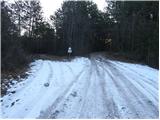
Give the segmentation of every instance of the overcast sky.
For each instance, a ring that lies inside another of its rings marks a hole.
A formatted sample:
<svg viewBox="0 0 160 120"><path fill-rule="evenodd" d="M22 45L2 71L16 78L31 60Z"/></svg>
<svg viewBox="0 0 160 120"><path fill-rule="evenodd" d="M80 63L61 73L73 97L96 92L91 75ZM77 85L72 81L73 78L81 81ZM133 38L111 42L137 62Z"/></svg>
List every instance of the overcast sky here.
<svg viewBox="0 0 160 120"><path fill-rule="evenodd" d="M40 0L44 14L45 17L48 18L49 18L50 15L54 15L53 14L57 9L61 7L61 3L62 4L64 0ZM105 0L91 0L96 3L98 7L98 9L103 10L105 6L106 5Z"/></svg>
<svg viewBox="0 0 160 120"><path fill-rule="evenodd" d="M40 0L43 12L45 18L49 18L50 15L53 15L56 10L61 7L61 3L62 4L64 0ZM105 0L89 0L92 1L97 4L98 8L98 9L103 11L105 6L106 6L106 4ZM18 1L16 0L7 0L5 1L11 2Z"/></svg>

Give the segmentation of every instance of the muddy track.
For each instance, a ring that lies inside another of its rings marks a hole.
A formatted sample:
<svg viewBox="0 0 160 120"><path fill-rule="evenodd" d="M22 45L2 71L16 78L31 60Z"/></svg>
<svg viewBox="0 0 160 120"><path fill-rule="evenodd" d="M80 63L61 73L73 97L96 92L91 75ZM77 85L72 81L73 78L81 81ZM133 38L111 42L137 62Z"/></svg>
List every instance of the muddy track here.
<svg viewBox="0 0 160 120"><path fill-rule="evenodd" d="M102 87L100 87L103 94L102 93L101 97L103 100L103 106L104 104L103 108L104 106L105 117L106 119L110 119L119 118L119 114L118 109L116 103L112 97L112 96L109 90L107 89L105 88L107 88L107 84L104 75L105 77L105 71L103 70L102 74L100 70L99 70L100 68L96 62L97 61L93 59L92 62L93 60L93 66L95 66L96 73L99 78L100 79L97 79L98 84L96 84Z"/></svg>
<svg viewBox="0 0 160 120"><path fill-rule="evenodd" d="M103 69L103 73L101 73L102 70L100 70L101 66L100 68L98 64L95 59L94 61L96 68L96 72L99 77L99 79L97 80L99 83L99 84L101 87L103 93L102 97L104 104L104 108L107 108L106 114L108 114L104 117L107 119L109 119L120 118L119 111L117 105L117 104L113 98L111 92L110 93L111 89L110 90L108 86L107 87L107 82L105 78L105 73L106 75L104 68L101 69Z"/></svg>
<svg viewBox="0 0 160 120"><path fill-rule="evenodd" d="M94 88L96 84L95 83L96 78L94 68L92 61L89 62L91 62L89 71L88 72L88 76L84 83L86 84L85 86L86 88L84 92L85 92L82 103L81 104L79 112L80 113L77 118L91 118L87 115L92 114L93 114L92 116L94 116L94 114L91 112L90 112L93 107L95 110L96 108L96 104L92 104L92 103L96 102L97 100L93 97L97 95L96 89L92 89ZM91 109L91 105L92 105L92 107ZM88 109L89 107L90 109Z"/></svg>

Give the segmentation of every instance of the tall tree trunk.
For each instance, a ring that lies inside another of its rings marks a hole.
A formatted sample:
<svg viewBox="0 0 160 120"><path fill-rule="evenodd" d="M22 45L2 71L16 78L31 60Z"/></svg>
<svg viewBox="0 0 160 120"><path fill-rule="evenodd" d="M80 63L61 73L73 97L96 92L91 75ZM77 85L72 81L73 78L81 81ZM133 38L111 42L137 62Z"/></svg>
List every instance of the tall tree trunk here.
<svg viewBox="0 0 160 120"><path fill-rule="evenodd" d="M18 24L19 28L18 27L19 31L19 37L21 34L21 19L20 12L20 8L19 11L18 23L19 22Z"/></svg>

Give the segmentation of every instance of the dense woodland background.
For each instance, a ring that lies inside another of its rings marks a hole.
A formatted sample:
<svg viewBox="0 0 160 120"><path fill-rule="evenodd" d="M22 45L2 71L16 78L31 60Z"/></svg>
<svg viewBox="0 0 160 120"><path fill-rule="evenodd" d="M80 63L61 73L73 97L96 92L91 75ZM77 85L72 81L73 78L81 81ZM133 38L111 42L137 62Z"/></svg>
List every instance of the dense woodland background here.
<svg viewBox="0 0 160 120"><path fill-rule="evenodd" d="M50 16L50 21L45 21L42 13L43 13L40 1L23 1L19 0L12 4L10 4L4 1L1 1L1 63L2 71L7 70L11 71L18 67L22 67L27 64L28 64L30 60L28 56L32 54L48 54L60 56L66 56L68 47L71 46L73 50L73 56L82 55L88 54L92 52L103 51L108 51L116 53L124 54L137 61L145 63L153 67L158 68L159 60L159 2L151 1L122 1L124 2L116 1L109 1L105 9L105 12L99 11L96 4L90 1L67 1L63 2L62 7L57 10L54 14ZM107 41L112 40L111 43Z"/></svg>

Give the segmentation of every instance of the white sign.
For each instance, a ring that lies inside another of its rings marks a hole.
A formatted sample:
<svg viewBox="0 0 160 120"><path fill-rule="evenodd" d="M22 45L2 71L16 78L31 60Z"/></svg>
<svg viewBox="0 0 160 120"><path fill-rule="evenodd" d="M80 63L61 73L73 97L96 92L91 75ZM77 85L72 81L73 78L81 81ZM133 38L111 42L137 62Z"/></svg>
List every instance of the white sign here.
<svg viewBox="0 0 160 120"><path fill-rule="evenodd" d="M72 50L70 46L68 49L68 53L72 53Z"/></svg>

